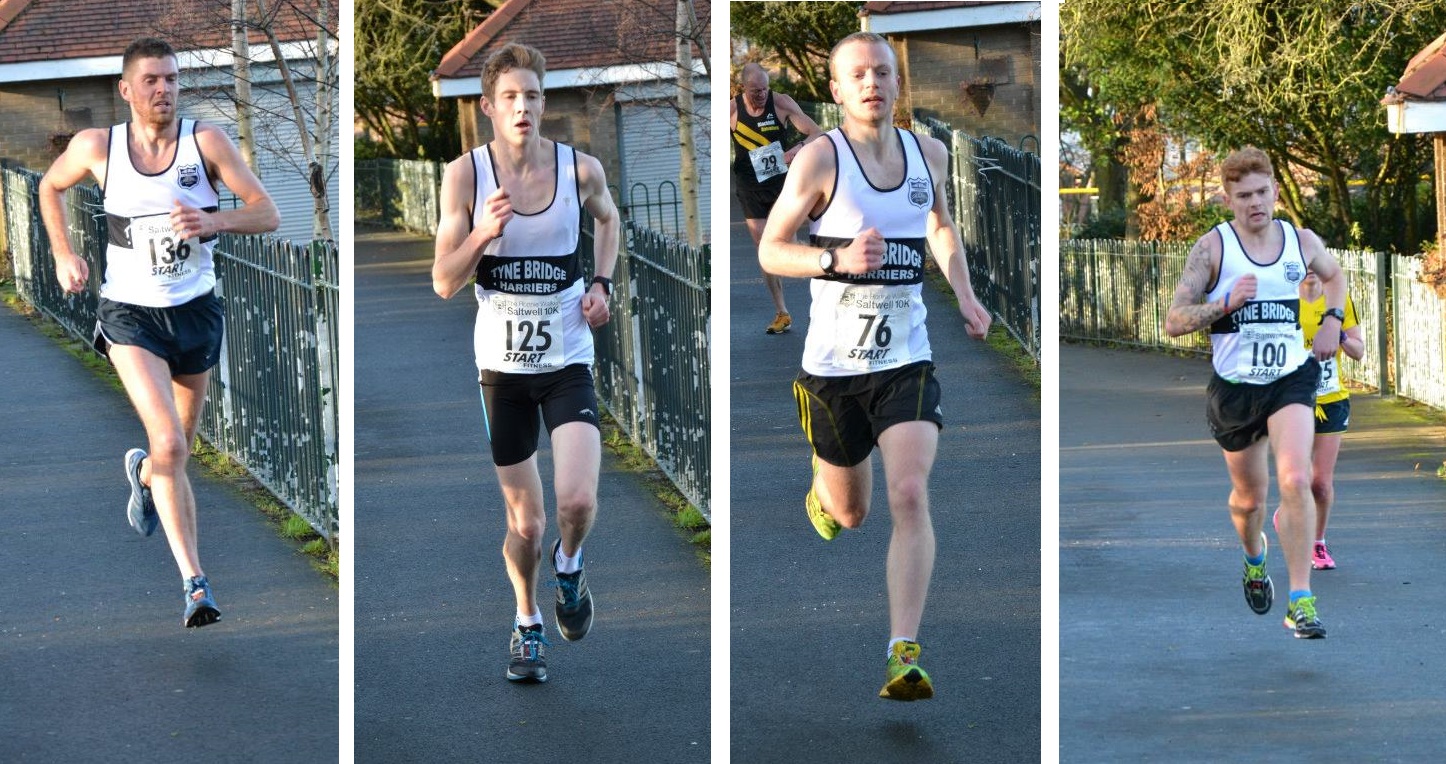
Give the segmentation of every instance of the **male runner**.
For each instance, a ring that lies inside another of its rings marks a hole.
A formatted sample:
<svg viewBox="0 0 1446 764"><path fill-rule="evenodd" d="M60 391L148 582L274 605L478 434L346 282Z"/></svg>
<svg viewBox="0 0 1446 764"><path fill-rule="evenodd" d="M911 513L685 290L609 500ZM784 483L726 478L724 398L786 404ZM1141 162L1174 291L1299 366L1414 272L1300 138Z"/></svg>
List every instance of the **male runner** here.
<svg viewBox="0 0 1446 764"><path fill-rule="evenodd" d="M1326 544L1326 530L1330 511L1334 503L1334 472L1343 437L1348 428L1350 415L1349 393L1342 383L1339 371L1343 354L1359 361L1364 357L1365 345L1353 301L1347 293L1339 347L1334 357L1321 361L1322 375L1316 391L1315 424L1312 463L1312 493L1316 506L1312 552L1312 567L1316 570L1334 569L1336 564ZM1326 298L1320 279L1309 269L1300 287L1301 307L1301 324L1307 348L1312 346L1326 309Z"/></svg>
<svg viewBox="0 0 1446 764"><path fill-rule="evenodd" d="M546 520L536 455L539 413L551 436L560 538L550 549L558 585L555 613L560 634L569 641L583 639L592 625L594 604L582 567L582 544L594 521L601 453L596 400L591 368L594 356L591 330L609 321L610 277L618 254L620 222L599 160L539 135L544 105L544 57L538 50L513 42L493 54L483 67L482 108L493 124L494 140L449 163L444 173L439 224L432 275L436 294L448 299L474 279L478 307L474 339L485 423L507 511L507 531L503 552L517 604L507 679L520 682L547 681L541 611L535 598ZM579 251L580 207L595 217L594 276L586 277Z"/></svg>
<svg viewBox="0 0 1446 764"><path fill-rule="evenodd" d="M891 637L881 698L906 701L933 697L931 681L919 664L917 634L934 562L935 542L929 511L928 480L942 423L939 385L934 377L921 294L926 243L953 289L970 337L985 338L992 318L972 293L963 246L946 205L947 150L939 141L891 126L900 84L895 54L883 37L861 31L841 40L830 54L831 94L844 110L844 124L800 151L765 228L759 255L764 270L782 276L810 278L812 300L801 375L794 384L801 422L814 452L814 478L804 505L818 534L831 541L844 528L858 528L870 510L872 450L877 446L883 459L893 526L887 566ZM808 219L811 241L806 245L792 241L795 230Z"/></svg>
<svg viewBox="0 0 1446 764"><path fill-rule="evenodd" d="M1289 625L1298 639L1325 637L1310 587L1310 535L1316 509L1311 491L1314 394L1322 373L1318 361L1334 357L1344 316L1345 278L1315 233L1272 218L1277 195L1270 159L1260 149L1246 148L1232 153L1222 165L1222 183L1233 218L1200 237L1191 249L1165 322L1168 335L1180 336L1209 328L1215 372L1207 389L1207 416L1213 435L1222 448L1232 486L1228 507L1245 553L1244 592L1248 604L1258 615L1270 611L1274 588L1266 570L1265 505L1269 483L1267 441L1274 449L1281 502L1276 529L1285 555L1290 581ZM1312 269L1321 280L1327 305L1313 347L1307 350L1302 334L1298 287Z"/></svg>
<svg viewBox="0 0 1446 764"><path fill-rule="evenodd" d="M821 129L801 109L791 96L771 92L767 73L760 65L751 62L744 65L740 73L741 94L730 102L730 125L734 151L733 185L743 211L747 227L756 246L759 242L769 213L782 188L789 164L802 146L822 134ZM785 301L781 278L765 271L763 277L777 311L774 320L765 330L767 334L780 334L788 331L793 323ZM787 148L785 138L788 123L805 136L802 143Z"/></svg>
<svg viewBox="0 0 1446 764"><path fill-rule="evenodd" d="M132 527L143 536L151 535L160 521L184 581L184 626L199 628L221 619L197 551L196 501L185 470L205 400L210 369L218 362L223 334L223 305L213 292L216 281L212 253L219 232L260 233L274 230L280 223L275 205L222 129L177 116L179 62L167 42L145 37L132 43L123 54L119 92L132 111L129 123L78 132L39 183L40 205L55 259L58 282L66 292L81 293L89 283L89 261L72 251L63 191L91 176L102 185L109 232L104 279L100 291L94 346L111 360L146 430L149 451L134 447L123 458L130 491L126 515ZM218 180L245 204L235 209L219 210Z"/></svg>

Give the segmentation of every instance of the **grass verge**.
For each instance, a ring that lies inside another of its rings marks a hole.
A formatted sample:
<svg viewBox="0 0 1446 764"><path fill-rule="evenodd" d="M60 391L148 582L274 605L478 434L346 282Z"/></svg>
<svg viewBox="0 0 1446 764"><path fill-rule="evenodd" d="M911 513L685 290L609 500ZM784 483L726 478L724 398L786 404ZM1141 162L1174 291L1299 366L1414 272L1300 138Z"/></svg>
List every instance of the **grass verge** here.
<svg viewBox="0 0 1446 764"><path fill-rule="evenodd" d="M224 483L239 492L268 519L278 535L296 542L300 552L306 555L314 568L326 575L335 586L339 577L339 555L337 550L256 480L240 464L199 438L192 455L192 462L210 478ZM19 298L13 281L0 281L0 299L14 312L26 318L39 333L55 342L118 392L124 393L124 387L108 362L93 351L89 344L79 339Z"/></svg>
<svg viewBox="0 0 1446 764"><path fill-rule="evenodd" d="M705 566L711 566L711 529L706 517L684 497L645 451L633 442L609 413L604 412L600 422L603 446L614 455L624 469L641 477L646 487L665 508L673 524L687 537Z"/></svg>

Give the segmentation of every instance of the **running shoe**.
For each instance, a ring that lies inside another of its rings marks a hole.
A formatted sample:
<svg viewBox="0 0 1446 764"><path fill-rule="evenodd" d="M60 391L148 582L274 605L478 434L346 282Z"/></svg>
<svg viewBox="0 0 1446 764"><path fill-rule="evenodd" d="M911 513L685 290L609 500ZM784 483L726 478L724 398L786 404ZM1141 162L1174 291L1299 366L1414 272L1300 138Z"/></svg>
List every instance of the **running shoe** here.
<svg viewBox="0 0 1446 764"><path fill-rule="evenodd" d="M147 537L153 534L158 524L158 517L150 488L141 483L141 463L147 457L147 452L139 448L133 448L127 452L124 459L126 474L130 487L130 495L127 506L127 518L131 526L138 534Z"/></svg>
<svg viewBox="0 0 1446 764"><path fill-rule="evenodd" d="M792 322L790 313L784 311L778 311L772 323L766 328L765 332L770 335L781 334L789 331Z"/></svg>
<svg viewBox="0 0 1446 764"><path fill-rule="evenodd" d="M594 603L587 582L584 569L580 568L575 574L556 572L556 558L561 542L559 538L554 547L552 559L557 582L557 597L555 612L559 631L566 641L578 641L588 634L593 623Z"/></svg>
<svg viewBox="0 0 1446 764"><path fill-rule="evenodd" d="M1318 570L1331 570L1336 568L1336 564L1327 547L1324 541L1318 541L1313 544L1312 565L1313 569Z"/></svg>
<svg viewBox="0 0 1446 764"><path fill-rule="evenodd" d="M825 540L831 541L837 537L842 530L842 526L824 510L811 482L810 488L805 498L805 507L807 515L817 533ZM816 478L819 462L818 458L815 454L812 458L813 473Z"/></svg>
<svg viewBox="0 0 1446 764"><path fill-rule="evenodd" d="M543 646L550 644L544 636L541 624L527 627L517 626L512 631L510 646L511 658L506 674L507 680L515 682L544 683L548 679L543 651Z"/></svg>
<svg viewBox="0 0 1446 764"><path fill-rule="evenodd" d="M221 620L221 614L215 603L207 578L203 575L189 578L185 587L185 609L183 619L184 626L188 628L205 626Z"/></svg>
<svg viewBox="0 0 1446 764"><path fill-rule="evenodd" d="M1292 602L1287 615L1284 620L1285 626L1294 630L1294 636L1299 639L1314 639L1326 637L1326 631L1318 618L1315 605L1316 596L1305 596Z"/></svg>
<svg viewBox="0 0 1446 764"><path fill-rule="evenodd" d="M1250 565L1247 561L1244 566L1243 585L1245 598L1252 611L1258 614L1264 614L1270 611L1273 601L1273 585L1266 571L1266 561L1263 556L1268 552L1268 542L1264 533L1262 533L1262 562L1258 565Z"/></svg>
<svg viewBox="0 0 1446 764"><path fill-rule="evenodd" d="M932 684L927 673L917 665L921 647L917 642L903 641L894 644L887 662L887 682L878 694L881 698L900 701L911 701L928 699L933 696Z"/></svg>

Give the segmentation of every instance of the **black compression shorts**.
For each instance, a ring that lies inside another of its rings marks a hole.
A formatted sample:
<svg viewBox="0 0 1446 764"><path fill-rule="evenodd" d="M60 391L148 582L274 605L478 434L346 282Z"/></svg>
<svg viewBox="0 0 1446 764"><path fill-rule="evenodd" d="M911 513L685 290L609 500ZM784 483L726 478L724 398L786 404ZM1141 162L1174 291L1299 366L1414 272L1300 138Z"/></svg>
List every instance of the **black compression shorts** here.
<svg viewBox="0 0 1446 764"><path fill-rule="evenodd" d="M941 389L934 375L935 365L929 361L921 361L898 368L864 374L827 377L801 373L794 382L794 391L801 425L816 455L832 465L851 467L864 461L876 446L879 435L890 426L909 421L930 421L942 429Z"/></svg>

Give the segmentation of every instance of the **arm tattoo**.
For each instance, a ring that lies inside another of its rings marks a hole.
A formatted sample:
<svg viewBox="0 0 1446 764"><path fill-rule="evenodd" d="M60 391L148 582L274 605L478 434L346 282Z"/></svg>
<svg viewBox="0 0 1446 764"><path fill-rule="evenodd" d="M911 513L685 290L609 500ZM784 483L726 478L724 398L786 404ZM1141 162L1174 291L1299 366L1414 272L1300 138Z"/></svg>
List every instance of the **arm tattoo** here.
<svg viewBox="0 0 1446 764"><path fill-rule="evenodd" d="M1211 278L1211 256L1201 239L1196 243L1189 253L1167 317L1167 331L1175 337L1204 329L1227 313L1222 301L1201 303Z"/></svg>

